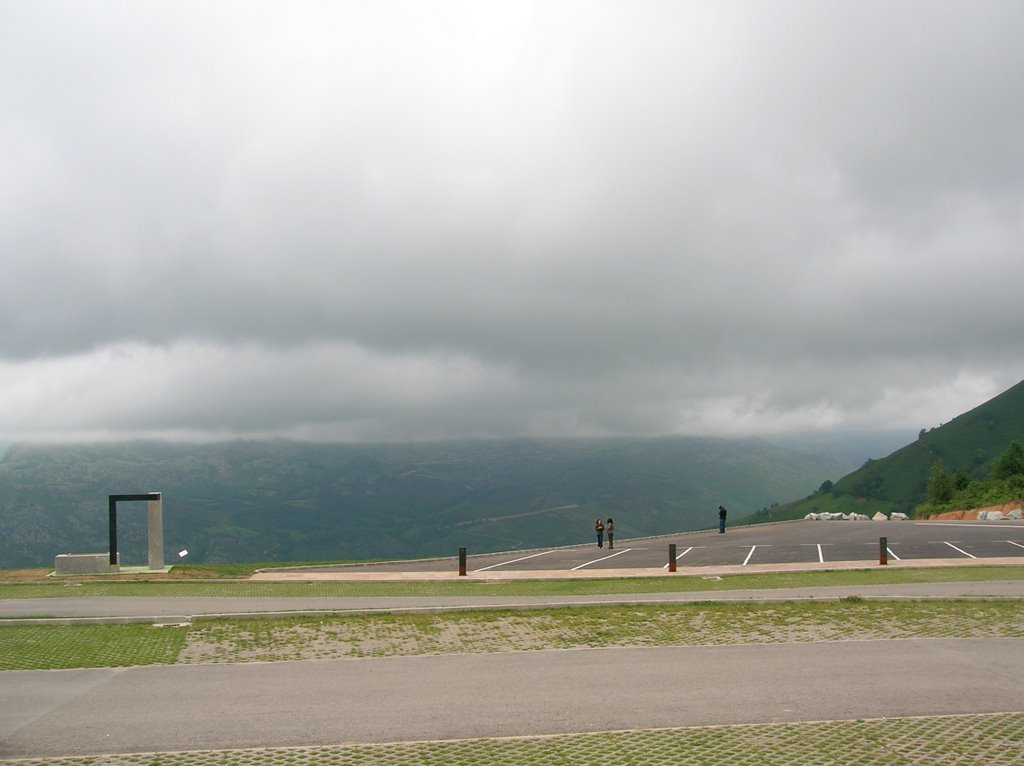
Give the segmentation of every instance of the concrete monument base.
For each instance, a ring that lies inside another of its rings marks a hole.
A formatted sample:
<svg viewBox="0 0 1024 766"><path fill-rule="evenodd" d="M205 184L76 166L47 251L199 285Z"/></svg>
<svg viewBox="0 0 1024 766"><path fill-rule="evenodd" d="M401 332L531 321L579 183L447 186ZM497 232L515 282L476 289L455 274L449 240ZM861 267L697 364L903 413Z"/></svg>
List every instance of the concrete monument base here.
<svg viewBox="0 0 1024 766"><path fill-rule="evenodd" d="M117 563L111 565L108 553L97 553L95 554L60 554L55 557L55 574L59 575L66 574L102 574L120 571L120 555L117 556Z"/></svg>

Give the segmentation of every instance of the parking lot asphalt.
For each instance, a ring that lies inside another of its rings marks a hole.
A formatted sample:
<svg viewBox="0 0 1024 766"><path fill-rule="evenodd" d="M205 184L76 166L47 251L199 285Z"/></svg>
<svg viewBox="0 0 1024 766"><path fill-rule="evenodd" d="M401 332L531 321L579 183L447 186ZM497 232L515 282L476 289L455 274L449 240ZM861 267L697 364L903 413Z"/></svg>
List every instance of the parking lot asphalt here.
<svg viewBox="0 0 1024 766"><path fill-rule="evenodd" d="M981 522L871 521L801 521L730 528L724 534L711 530L647 538L616 540L614 548L593 544L476 555L467 550L465 575L460 575L459 557L384 563L267 569L255 575L254 580L302 580L335 579L368 580L446 579L455 577L485 580L506 579L649 576L668 573L672 557L677 571L686 574L719 574L861 568L882 565L897 567L1024 564L1024 521Z"/></svg>

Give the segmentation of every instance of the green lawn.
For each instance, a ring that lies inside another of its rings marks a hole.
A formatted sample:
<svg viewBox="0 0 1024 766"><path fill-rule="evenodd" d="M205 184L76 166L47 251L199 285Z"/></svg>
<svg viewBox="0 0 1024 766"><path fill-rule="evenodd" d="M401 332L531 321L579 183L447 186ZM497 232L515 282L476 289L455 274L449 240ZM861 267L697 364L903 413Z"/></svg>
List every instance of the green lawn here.
<svg viewBox="0 0 1024 766"><path fill-rule="evenodd" d="M0 670L26 670L98 667L120 667L156 664L172 664L176 662L185 644L187 631L180 628L159 628L143 624L122 625L30 626L14 626L0 627Z"/></svg>

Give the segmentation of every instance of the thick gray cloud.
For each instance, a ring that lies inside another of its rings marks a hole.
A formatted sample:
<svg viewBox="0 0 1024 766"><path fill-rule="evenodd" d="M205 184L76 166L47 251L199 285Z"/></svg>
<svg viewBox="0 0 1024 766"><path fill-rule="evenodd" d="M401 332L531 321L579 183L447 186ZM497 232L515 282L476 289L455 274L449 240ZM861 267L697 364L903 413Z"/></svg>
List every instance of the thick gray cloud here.
<svg viewBox="0 0 1024 766"><path fill-rule="evenodd" d="M1015 2L436 3L14 2L0 7L0 440L142 436L197 438L273 434L322 439L418 438L463 435L639 433L754 433L812 428L911 428L934 426L1024 378L1019 286L1024 278L1024 51L1019 44L1024 7Z"/></svg>

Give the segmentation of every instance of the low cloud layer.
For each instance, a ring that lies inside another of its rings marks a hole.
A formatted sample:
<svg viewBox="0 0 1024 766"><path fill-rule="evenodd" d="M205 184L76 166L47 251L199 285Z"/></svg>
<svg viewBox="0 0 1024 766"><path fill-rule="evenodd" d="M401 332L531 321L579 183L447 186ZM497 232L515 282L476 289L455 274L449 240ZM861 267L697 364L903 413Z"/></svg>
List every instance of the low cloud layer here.
<svg viewBox="0 0 1024 766"><path fill-rule="evenodd" d="M203 439L277 435L321 439L393 439L465 436L702 433L731 435L813 429L914 429L935 426L1024 379L1020 286L1024 281L1024 65L1024 6L1013 2L549 3L197 3L15 2L0 6L0 377L0 440L147 437Z"/></svg>

